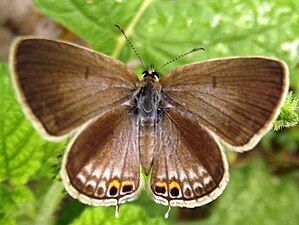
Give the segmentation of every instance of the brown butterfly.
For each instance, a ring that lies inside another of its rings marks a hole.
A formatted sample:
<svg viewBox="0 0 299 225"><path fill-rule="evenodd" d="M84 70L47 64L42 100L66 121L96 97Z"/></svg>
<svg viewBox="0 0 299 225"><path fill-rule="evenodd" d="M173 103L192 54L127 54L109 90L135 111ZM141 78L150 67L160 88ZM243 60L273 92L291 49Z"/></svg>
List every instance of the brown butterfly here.
<svg viewBox="0 0 299 225"><path fill-rule="evenodd" d="M234 150L240 152L253 148L267 131L271 128L273 121L277 118L280 108L286 97L288 86L288 71L285 62L263 57L241 57L211 60L187 65L175 69L160 78L160 74L153 68L143 71L141 81L124 63L100 53L67 42L35 38L21 38L14 42L10 62L14 86L25 113L39 131L50 140L64 137L71 134L75 134L64 155L61 172L61 176L65 187L69 194L83 203L96 206L103 205L117 205L135 199L141 191L142 185L141 169L150 177L148 188L155 202L169 206L196 207L209 203L220 195L226 186L229 178L227 160L220 144L228 145Z"/></svg>

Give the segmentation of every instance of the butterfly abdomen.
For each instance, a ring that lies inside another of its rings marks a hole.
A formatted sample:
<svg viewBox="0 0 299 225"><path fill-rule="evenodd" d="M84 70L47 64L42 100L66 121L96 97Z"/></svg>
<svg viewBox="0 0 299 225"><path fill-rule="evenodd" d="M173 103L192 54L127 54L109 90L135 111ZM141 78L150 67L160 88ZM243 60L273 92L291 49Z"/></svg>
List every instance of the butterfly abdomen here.
<svg viewBox="0 0 299 225"><path fill-rule="evenodd" d="M155 130L154 126L140 126L139 129L139 150L141 165L146 175L149 174L152 164L154 152L155 142Z"/></svg>

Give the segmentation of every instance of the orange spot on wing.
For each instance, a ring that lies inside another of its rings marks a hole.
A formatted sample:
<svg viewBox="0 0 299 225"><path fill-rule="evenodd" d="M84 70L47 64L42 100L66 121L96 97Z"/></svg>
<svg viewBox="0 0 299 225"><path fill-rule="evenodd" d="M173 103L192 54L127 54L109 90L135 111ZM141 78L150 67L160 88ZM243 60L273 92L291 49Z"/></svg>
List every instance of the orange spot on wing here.
<svg viewBox="0 0 299 225"><path fill-rule="evenodd" d="M113 180L109 183L109 187L113 187L113 186L117 188L118 190L120 187L120 182L117 180Z"/></svg>
<svg viewBox="0 0 299 225"><path fill-rule="evenodd" d="M169 185L169 189L171 189L175 187L179 189L180 189L180 185L175 181L172 181Z"/></svg>
<svg viewBox="0 0 299 225"><path fill-rule="evenodd" d="M154 185L161 187L163 187L167 188L167 186L166 182L156 182L156 184Z"/></svg>

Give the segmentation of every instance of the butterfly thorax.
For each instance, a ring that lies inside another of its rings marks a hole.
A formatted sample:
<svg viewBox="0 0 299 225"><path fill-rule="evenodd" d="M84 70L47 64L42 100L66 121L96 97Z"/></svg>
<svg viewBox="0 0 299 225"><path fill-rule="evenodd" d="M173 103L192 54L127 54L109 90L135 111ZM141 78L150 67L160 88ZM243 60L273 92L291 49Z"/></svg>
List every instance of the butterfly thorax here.
<svg viewBox="0 0 299 225"><path fill-rule="evenodd" d="M141 82L135 98L134 111L137 116L138 116L138 120L141 126L152 126L159 121L162 112L160 107L161 95L161 86L158 79L158 74L149 70L143 73L143 78Z"/></svg>

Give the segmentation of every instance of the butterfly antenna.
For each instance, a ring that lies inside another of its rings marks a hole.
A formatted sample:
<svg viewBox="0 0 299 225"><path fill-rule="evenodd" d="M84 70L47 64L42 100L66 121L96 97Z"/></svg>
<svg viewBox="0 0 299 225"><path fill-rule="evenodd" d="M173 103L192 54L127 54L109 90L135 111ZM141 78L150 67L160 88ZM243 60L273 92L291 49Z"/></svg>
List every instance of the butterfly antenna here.
<svg viewBox="0 0 299 225"><path fill-rule="evenodd" d="M136 55L143 66L145 69L146 67L144 63L139 54L131 42L128 38L126 34L125 35L125 31L119 26L121 25L115 24L115 26L124 36L131 47Z"/></svg>
<svg viewBox="0 0 299 225"><path fill-rule="evenodd" d="M158 70L159 70L168 65L172 63L173 62L177 61L177 60L186 56L194 52L201 51L199 50L205 51L205 48L203 47L199 47L192 49L192 50L185 53L181 55L180 55L164 64L157 69Z"/></svg>

